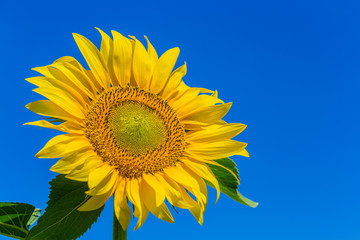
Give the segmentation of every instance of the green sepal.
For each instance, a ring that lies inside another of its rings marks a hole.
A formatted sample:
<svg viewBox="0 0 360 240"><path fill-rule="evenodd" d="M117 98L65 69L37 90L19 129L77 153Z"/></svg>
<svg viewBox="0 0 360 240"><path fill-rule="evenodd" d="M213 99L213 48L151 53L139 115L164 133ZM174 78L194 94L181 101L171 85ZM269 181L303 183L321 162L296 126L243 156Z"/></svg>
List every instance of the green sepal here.
<svg viewBox="0 0 360 240"><path fill-rule="evenodd" d="M86 182L79 182L68 179L63 175L59 175L50 182L51 188L48 204L44 214L38 219L38 224L31 229L25 240L69 240L76 239L85 233L97 219L100 215L104 207L91 211L78 211L77 209L87 201L90 197L84 193L88 190L88 186Z"/></svg>
<svg viewBox="0 0 360 240"><path fill-rule="evenodd" d="M220 185L220 191L222 192L234 200L245 205L255 208L258 204L240 194L237 189L238 189L239 182L237 178L227 170L219 166L218 166L211 164L207 164L213 172ZM229 158L225 158L221 159L215 160L217 163L223 166L231 171L237 176L238 176L238 169L237 171L236 164ZM208 181L205 180L207 184L213 187L214 187L213 184Z"/></svg>
<svg viewBox="0 0 360 240"><path fill-rule="evenodd" d="M30 226L36 221L40 214L40 210L29 204L21 203L16 203L0 202L0 234L10 237L18 239L25 239L29 231Z"/></svg>
<svg viewBox="0 0 360 240"><path fill-rule="evenodd" d="M65 121L65 120L53 117L48 117L42 116L43 119L46 120L51 123L64 123Z"/></svg>

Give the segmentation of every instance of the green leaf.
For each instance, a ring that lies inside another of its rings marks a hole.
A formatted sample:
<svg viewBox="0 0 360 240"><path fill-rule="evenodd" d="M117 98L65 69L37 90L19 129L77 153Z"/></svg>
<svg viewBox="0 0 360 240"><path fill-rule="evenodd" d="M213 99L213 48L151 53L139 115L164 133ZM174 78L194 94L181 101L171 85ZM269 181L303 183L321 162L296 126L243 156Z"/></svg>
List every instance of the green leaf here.
<svg viewBox="0 0 360 240"><path fill-rule="evenodd" d="M38 219L38 224L31 229L26 239L27 240L67 240L76 239L85 233L97 219L102 211L103 207L99 209L92 211L81 212L77 210L80 206L84 204L90 197L85 194L88 189L87 183L75 181L68 179L63 175L59 175L50 182L51 188L48 204L44 214Z"/></svg>
<svg viewBox="0 0 360 240"><path fill-rule="evenodd" d="M240 194L237 190L238 188L238 181L233 174L232 174L227 170L219 166L208 164L209 168L210 167L218 181L220 186L220 191L222 192L234 200L238 202L246 205L251 207L255 207L259 204L255 202L254 202ZM236 164L229 158L225 158L221 159L215 160L217 163L225 167L231 171L237 176L238 176L238 171L236 167ZM214 187L211 183L205 180L207 184L213 187Z"/></svg>
<svg viewBox="0 0 360 240"><path fill-rule="evenodd" d="M0 202L0 234L10 237L18 239L25 239L29 231L29 227L35 222L40 214L40 209L36 209L33 205L22 203L12 203Z"/></svg>

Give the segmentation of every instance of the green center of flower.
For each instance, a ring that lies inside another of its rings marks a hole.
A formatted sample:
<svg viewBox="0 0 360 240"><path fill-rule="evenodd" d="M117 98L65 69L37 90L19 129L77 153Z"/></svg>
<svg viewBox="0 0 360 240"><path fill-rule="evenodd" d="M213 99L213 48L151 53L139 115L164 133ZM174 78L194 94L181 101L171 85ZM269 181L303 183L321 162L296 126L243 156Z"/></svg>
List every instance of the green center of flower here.
<svg viewBox="0 0 360 240"><path fill-rule="evenodd" d="M159 146L165 142L167 138L167 129L162 119L156 111L135 101L124 101L114 109L110 115L109 122L115 138L121 148L133 153L142 154Z"/></svg>

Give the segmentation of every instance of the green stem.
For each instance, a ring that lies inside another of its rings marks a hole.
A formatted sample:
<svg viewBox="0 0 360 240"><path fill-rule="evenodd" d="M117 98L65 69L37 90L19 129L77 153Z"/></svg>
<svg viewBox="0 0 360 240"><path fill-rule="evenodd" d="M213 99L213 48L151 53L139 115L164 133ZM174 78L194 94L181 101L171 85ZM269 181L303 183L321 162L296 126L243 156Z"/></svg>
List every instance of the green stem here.
<svg viewBox="0 0 360 240"><path fill-rule="evenodd" d="M124 231L118 220L114 211L113 218L113 240L126 240L127 238L127 233L125 229Z"/></svg>

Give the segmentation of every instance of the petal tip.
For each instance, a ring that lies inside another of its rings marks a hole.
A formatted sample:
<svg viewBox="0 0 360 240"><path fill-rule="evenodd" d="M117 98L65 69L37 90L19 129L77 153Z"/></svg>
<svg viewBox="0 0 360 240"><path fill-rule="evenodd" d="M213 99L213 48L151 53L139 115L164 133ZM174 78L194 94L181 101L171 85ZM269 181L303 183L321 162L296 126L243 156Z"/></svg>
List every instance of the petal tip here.
<svg viewBox="0 0 360 240"><path fill-rule="evenodd" d="M173 49L178 55L180 52L180 48L178 47L173 48Z"/></svg>

